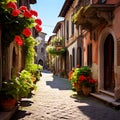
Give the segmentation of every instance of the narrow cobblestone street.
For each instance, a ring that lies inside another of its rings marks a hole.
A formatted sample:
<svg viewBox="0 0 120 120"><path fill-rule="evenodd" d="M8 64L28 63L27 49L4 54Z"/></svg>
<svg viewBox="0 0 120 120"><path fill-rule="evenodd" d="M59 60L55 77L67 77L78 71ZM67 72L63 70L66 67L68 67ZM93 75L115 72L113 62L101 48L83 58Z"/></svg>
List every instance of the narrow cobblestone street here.
<svg viewBox="0 0 120 120"><path fill-rule="evenodd" d="M81 97L76 97L74 92L71 90L71 86L68 80L57 77L58 76L53 77L53 75L47 71L43 71L42 74L41 80L37 83L38 89L37 87L37 91L35 91L33 97L25 99L23 99L21 104L22 104L19 109L15 114L13 118L10 119L13 120L67 120L65 119L70 120L120 120L120 111L118 111L114 109L91 97L87 97L79 96Z"/></svg>

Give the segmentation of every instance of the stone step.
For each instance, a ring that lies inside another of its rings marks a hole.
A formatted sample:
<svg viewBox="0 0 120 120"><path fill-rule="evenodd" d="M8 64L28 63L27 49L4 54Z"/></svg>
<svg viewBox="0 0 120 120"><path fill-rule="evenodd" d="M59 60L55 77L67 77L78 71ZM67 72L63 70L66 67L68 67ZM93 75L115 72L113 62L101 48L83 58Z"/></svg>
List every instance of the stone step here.
<svg viewBox="0 0 120 120"><path fill-rule="evenodd" d="M114 93L112 92L107 91L103 90L99 90L100 93L104 94L113 98L114 98Z"/></svg>
<svg viewBox="0 0 120 120"><path fill-rule="evenodd" d="M90 93L91 95L92 96L105 102L109 104L110 105L111 105L117 109L120 109L120 102L116 102L114 98L110 96L100 93Z"/></svg>

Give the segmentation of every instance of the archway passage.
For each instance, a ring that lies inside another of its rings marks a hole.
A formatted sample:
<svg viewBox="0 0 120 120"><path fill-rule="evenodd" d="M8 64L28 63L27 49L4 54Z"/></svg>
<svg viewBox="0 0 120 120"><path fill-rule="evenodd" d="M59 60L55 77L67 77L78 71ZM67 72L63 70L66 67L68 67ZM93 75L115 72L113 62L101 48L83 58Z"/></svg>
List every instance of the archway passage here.
<svg viewBox="0 0 120 120"><path fill-rule="evenodd" d="M106 39L104 45L104 89L108 91L113 92L114 90L115 85L114 70L114 42L113 38L111 34L109 34Z"/></svg>
<svg viewBox="0 0 120 120"><path fill-rule="evenodd" d="M40 59L38 63L39 64L42 66L43 66L43 61Z"/></svg>

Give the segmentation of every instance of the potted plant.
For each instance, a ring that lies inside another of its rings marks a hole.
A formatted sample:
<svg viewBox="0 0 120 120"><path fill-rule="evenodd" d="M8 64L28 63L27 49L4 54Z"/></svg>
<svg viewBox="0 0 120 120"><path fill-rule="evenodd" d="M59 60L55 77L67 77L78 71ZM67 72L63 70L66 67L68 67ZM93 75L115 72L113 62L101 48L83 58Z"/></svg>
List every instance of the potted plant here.
<svg viewBox="0 0 120 120"><path fill-rule="evenodd" d="M31 73L31 76L34 83L35 83L39 80L41 75L39 74L41 74L42 66L35 64L28 64L26 68L27 71Z"/></svg>
<svg viewBox="0 0 120 120"><path fill-rule="evenodd" d="M20 85L19 91L19 95L22 99L24 97L28 97L28 95L31 91L31 89L37 90L36 89L36 85L34 84L32 80L31 73L27 72L29 71L24 70L23 69L20 73L19 77L15 78L19 81Z"/></svg>
<svg viewBox="0 0 120 120"><path fill-rule="evenodd" d="M69 77L70 81L71 79L71 83L73 87L73 89L74 87L77 92L77 94L80 94L82 91L84 95L88 95L91 91L92 93L92 89L94 89L96 84L96 82L93 78L92 80L91 73L91 69L87 66L83 66L79 68L76 68L70 72ZM88 94L83 91L85 88L90 89L88 91L90 92Z"/></svg>
<svg viewBox="0 0 120 120"><path fill-rule="evenodd" d="M15 106L17 102L17 101L19 98L19 90L20 86L18 81L14 79L6 81L4 81L2 85L2 89L0 91L0 104L2 108L4 111L8 111L12 110Z"/></svg>
<svg viewBox="0 0 120 120"><path fill-rule="evenodd" d="M81 75L80 75L78 79L79 84L80 82L81 89L83 93L85 96L90 95L88 94L93 91L91 90L95 88L96 81L89 76Z"/></svg>

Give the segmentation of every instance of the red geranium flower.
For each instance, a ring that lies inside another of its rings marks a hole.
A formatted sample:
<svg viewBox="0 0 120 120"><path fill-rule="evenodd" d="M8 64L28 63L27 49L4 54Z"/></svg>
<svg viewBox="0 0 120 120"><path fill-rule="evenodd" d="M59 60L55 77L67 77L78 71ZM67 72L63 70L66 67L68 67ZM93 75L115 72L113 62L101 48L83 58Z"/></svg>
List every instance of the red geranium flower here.
<svg viewBox="0 0 120 120"><path fill-rule="evenodd" d="M35 19L35 22L40 25L42 24L42 20L40 19Z"/></svg>
<svg viewBox="0 0 120 120"><path fill-rule="evenodd" d="M26 6L20 6L20 8L19 9L23 11L24 11L28 10Z"/></svg>
<svg viewBox="0 0 120 120"><path fill-rule="evenodd" d="M79 78L80 81L83 81L87 79L87 77L83 75L80 75Z"/></svg>
<svg viewBox="0 0 120 120"><path fill-rule="evenodd" d="M37 11L33 10L30 10L30 13L35 16L37 17L38 15Z"/></svg>
<svg viewBox="0 0 120 120"><path fill-rule="evenodd" d="M38 32L41 32L42 30L42 28L38 25L36 25L35 28Z"/></svg>
<svg viewBox="0 0 120 120"><path fill-rule="evenodd" d="M20 36L16 35L14 39L15 41L18 45L19 46L21 46L23 43L23 41Z"/></svg>
<svg viewBox="0 0 120 120"><path fill-rule="evenodd" d="M95 84L96 82L97 81L93 79L89 79L89 83Z"/></svg>
<svg viewBox="0 0 120 120"><path fill-rule="evenodd" d="M32 33L30 29L29 28L25 28L22 32L26 37L29 37Z"/></svg>
<svg viewBox="0 0 120 120"><path fill-rule="evenodd" d="M10 2L7 4L7 8L17 9L17 7L15 3L16 2Z"/></svg>
<svg viewBox="0 0 120 120"><path fill-rule="evenodd" d="M23 17L30 18L32 17L32 15L27 9L26 11L24 11L23 15L25 16Z"/></svg>
<svg viewBox="0 0 120 120"><path fill-rule="evenodd" d="M20 10L16 9L15 9L13 10L12 11L12 16L16 16L15 17L19 15L20 14Z"/></svg>
<svg viewBox="0 0 120 120"><path fill-rule="evenodd" d="M22 40L17 42L18 46L22 46L23 42Z"/></svg>

